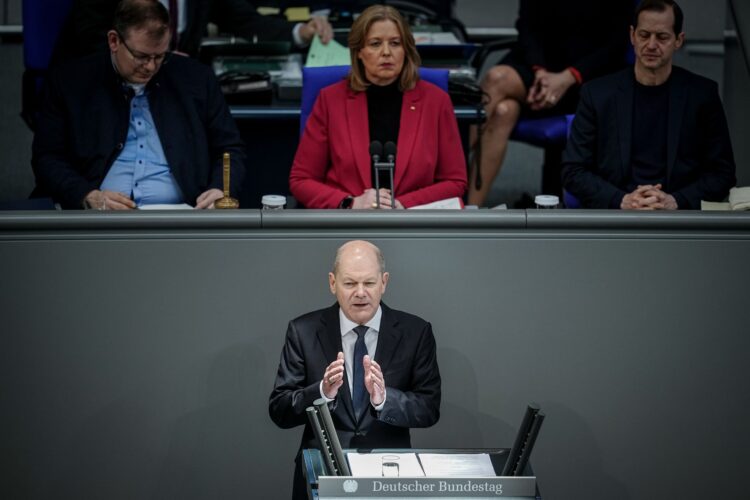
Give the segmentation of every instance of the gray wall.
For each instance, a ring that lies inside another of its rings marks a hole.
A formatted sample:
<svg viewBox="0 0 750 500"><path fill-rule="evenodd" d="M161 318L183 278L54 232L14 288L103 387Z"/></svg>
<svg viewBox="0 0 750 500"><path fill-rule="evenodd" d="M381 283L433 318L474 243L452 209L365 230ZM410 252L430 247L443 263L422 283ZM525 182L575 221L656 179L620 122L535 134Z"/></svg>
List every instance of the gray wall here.
<svg viewBox="0 0 750 500"><path fill-rule="evenodd" d="M313 224L293 214L261 228L255 211L227 220L210 215L121 218L94 213L52 216L42 219L0 216L0 295L2 299L0 367L0 497L13 498L287 498L300 430L278 430L267 417L267 403L288 319L333 302L325 280L336 247L347 238L366 236L384 248L392 278L384 300L433 322L444 389L441 420L434 428L412 432L417 447L509 447L527 401L537 401L548 415L532 459L545 499L744 498L750 414L746 284L750 271L750 219L742 213L700 218L689 232L661 216L598 222L567 210L560 220L531 213L483 213L454 215L436 214L405 229L400 220L367 217Z"/></svg>

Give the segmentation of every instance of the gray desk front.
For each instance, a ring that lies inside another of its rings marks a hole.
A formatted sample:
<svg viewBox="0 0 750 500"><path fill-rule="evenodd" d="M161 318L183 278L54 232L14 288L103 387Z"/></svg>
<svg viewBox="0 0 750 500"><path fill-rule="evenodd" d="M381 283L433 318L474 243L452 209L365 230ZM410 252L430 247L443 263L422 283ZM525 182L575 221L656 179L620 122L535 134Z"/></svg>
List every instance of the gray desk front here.
<svg viewBox="0 0 750 500"><path fill-rule="evenodd" d="M432 428L412 431L412 446L426 448L511 446L525 403L536 400L548 415L532 456L542 492L549 498L744 498L750 439L747 281L750 276L750 217L746 214L624 214L617 212L537 211L420 213L262 212L253 210L228 213L0 213L0 338L0 497L7 498L288 498L301 429L278 430L267 417L267 403L289 319L334 302L326 281L336 247L349 238L367 237L383 248L391 277L385 299L389 305L430 319L436 336L443 388L440 422Z"/></svg>

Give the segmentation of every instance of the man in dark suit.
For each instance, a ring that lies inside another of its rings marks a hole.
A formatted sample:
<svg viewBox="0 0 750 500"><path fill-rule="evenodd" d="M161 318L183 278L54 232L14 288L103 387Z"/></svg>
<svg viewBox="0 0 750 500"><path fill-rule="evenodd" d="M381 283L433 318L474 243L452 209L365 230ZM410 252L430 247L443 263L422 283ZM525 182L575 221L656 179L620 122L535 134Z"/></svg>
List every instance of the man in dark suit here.
<svg viewBox="0 0 750 500"><path fill-rule="evenodd" d="M391 309L380 302L389 278L381 252L376 246L364 241L352 241L339 248L329 280L330 289L337 299L336 305L298 317L289 323L276 379L269 403L269 413L273 421L284 429L305 424L300 449L317 446L305 410L318 398L328 399L331 415L343 448L407 448L411 447L409 427L430 427L438 421L441 392L441 383L436 356L436 345L430 324L413 315ZM293 498L306 499L306 490L301 470L301 460L298 453Z"/></svg>
<svg viewBox="0 0 750 500"><path fill-rule="evenodd" d="M215 77L209 68L187 57L169 54L169 15L157 0L125 0L118 9L113 28L107 34L109 51L61 65L53 72L47 85L32 148L32 163L39 193L52 197L65 208L130 209L137 205L185 203L208 209L222 194L222 156L229 152L232 164L231 190L237 195L245 168L244 147Z"/></svg>
<svg viewBox="0 0 750 500"><path fill-rule="evenodd" d="M721 201L735 183L735 166L726 120L715 82L673 65L672 60L675 51L683 45L685 36L682 31L683 13L673 0L644 0L638 7L630 35L636 58L634 67L593 81L582 88L581 98L563 159L563 182L565 189L577 198L584 207L650 210L699 209L701 200Z"/></svg>

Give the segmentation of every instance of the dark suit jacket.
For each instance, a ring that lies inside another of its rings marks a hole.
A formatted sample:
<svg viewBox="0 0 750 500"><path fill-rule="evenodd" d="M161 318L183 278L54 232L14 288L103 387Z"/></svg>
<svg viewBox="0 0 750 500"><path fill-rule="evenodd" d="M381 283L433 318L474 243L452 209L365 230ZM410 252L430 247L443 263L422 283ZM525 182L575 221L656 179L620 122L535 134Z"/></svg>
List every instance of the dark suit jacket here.
<svg viewBox="0 0 750 500"><path fill-rule="evenodd" d="M381 303L383 313L376 351L374 358L381 366L386 384L386 399L384 408L378 413L370 406L360 415L354 415L348 380L339 390L337 398L331 405L332 418L343 448L410 447L409 427L428 427L438 422L441 393L441 383L436 356L436 345L430 324L413 315L391 309ZM289 324L273 391L270 396L269 413L273 421L284 429L305 424L301 448L316 447L313 433L304 410L320 397L319 386L326 367L335 360L342 347L338 310L340 306L336 305L307 314L293 320Z"/></svg>
<svg viewBox="0 0 750 500"><path fill-rule="evenodd" d="M54 198L65 208L80 208L86 194L100 185L125 143L129 124L131 92L124 89L108 54L97 54L62 65L52 72L47 82L32 148L32 164L37 182L37 192ZM183 193L186 203L195 204L197 196L208 188L222 188L222 154L230 152L232 164L231 190L236 197L239 191L245 168L244 145L211 69L190 58L174 55L147 84L149 105L170 169Z"/></svg>
<svg viewBox="0 0 750 500"><path fill-rule="evenodd" d="M197 55L208 22L215 22L221 31L250 39L256 36L262 41L270 40L279 41L292 40L292 31L294 24L281 19L258 14L256 8L245 0L186 0L186 24L184 32L179 37L177 49L192 56ZM63 61L90 54L95 51L106 51L106 33L112 26L113 17L119 0L75 0L55 48L53 62Z"/></svg>
<svg viewBox="0 0 750 500"><path fill-rule="evenodd" d="M631 143L633 116L634 73L632 67L620 72L592 81L581 89L581 98L563 158L562 175L565 189L578 198L584 207L595 208L618 207L632 176L631 157ZM735 185L735 166L726 119L715 82L674 66L669 83L669 109L667 139L667 178L662 190L673 195L681 209L700 209L700 200L719 201L726 197L730 188Z"/></svg>
<svg viewBox="0 0 750 500"><path fill-rule="evenodd" d="M297 150L290 174L290 190L294 197L308 208L336 208L348 195L359 196L366 189L372 187L372 170L369 149L370 141L366 92L353 92L345 80L323 89L319 94ZM406 207L432 202L447 198L463 196L467 183L466 164L453 108L448 94L429 82L419 81L414 89L404 92L403 96L394 181L396 198Z"/></svg>

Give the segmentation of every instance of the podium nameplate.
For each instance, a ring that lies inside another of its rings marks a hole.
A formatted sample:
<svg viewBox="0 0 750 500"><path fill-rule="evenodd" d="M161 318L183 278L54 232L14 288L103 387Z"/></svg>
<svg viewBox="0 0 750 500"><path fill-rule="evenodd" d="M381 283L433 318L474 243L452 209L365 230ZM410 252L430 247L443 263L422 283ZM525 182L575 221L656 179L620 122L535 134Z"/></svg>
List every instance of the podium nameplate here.
<svg viewBox="0 0 750 500"><path fill-rule="evenodd" d="M496 498L536 498L536 477L368 477L334 476L319 476L318 481L318 499L323 499L395 498L479 498L483 499Z"/></svg>

